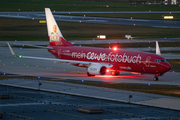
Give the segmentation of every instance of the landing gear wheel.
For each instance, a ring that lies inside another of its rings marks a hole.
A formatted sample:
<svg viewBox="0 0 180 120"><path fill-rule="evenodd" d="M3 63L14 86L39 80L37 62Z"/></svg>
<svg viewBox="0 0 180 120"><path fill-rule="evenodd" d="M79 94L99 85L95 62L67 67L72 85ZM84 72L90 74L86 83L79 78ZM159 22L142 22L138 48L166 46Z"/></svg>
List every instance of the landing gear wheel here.
<svg viewBox="0 0 180 120"><path fill-rule="evenodd" d="M94 75L93 75L88 72L87 71L87 76L96 76Z"/></svg>
<svg viewBox="0 0 180 120"><path fill-rule="evenodd" d="M115 76L119 75L119 71L111 71L111 75L114 76Z"/></svg>
<svg viewBox="0 0 180 120"><path fill-rule="evenodd" d="M91 76L92 75L88 72L87 71L87 76Z"/></svg>
<svg viewBox="0 0 180 120"><path fill-rule="evenodd" d="M158 81L158 77L154 77L153 79L154 81Z"/></svg>

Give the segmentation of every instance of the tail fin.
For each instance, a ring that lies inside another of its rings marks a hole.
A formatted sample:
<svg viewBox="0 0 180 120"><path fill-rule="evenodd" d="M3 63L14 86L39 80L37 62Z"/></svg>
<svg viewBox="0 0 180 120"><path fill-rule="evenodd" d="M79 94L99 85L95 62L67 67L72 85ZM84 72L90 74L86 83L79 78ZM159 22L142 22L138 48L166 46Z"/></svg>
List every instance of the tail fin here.
<svg viewBox="0 0 180 120"><path fill-rule="evenodd" d="M55 20L50 9L49 8L45 8L46 19L48 32L49 44L52 46L61 46L59 45L68 46L74 46L74 45L64 39L64 38Z"/></svg>

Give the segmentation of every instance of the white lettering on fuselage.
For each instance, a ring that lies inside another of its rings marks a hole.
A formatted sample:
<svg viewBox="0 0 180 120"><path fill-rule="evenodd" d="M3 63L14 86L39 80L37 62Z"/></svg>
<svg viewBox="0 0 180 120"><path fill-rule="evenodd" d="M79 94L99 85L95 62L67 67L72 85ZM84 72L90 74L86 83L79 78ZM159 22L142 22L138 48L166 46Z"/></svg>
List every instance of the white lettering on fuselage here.
<svg viewBox="0 0 180 120"><path fill-rule="evenodd" d="M108 53L110 54L102 53L88 52L89 53L77 52L72 52L72 58L81 59L95 60L102 61L118 62L121 62L126 63L124 62L131 63L141 63L141 58L140 54L133 56L127 55L126 53L122 54L123 55L116 53L117 54L113 54L113 52Z"/></svg>

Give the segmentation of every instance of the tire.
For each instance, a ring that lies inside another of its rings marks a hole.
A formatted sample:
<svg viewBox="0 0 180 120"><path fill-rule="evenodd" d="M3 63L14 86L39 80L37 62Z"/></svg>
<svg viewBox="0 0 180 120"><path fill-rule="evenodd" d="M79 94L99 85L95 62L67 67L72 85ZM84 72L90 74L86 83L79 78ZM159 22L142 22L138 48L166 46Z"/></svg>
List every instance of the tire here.
<svg viewBox="0 0 180 120"><path fill-rule="evenodd" d="M93 76L88 72L87 72L87 76Z"/></svg>
<svg viewBox="0 0 180 120"><path fill-rule="evenodd" d="M153 79L154 81L158 81L158 77L154 77Z"/></svg>
<svg viewBox="0 0 180 120"><path fill-rule="evenodd" d="M96 76L94 75L93 75L88 72L87 71L87 76L91 77L89 76Z"/></svg>
<svg viewBox="0 0 180 120"><path fill-rule="evenodd" d="M114 76L115 76L119 75L119 71L111 71L111 75Z"/></svg>

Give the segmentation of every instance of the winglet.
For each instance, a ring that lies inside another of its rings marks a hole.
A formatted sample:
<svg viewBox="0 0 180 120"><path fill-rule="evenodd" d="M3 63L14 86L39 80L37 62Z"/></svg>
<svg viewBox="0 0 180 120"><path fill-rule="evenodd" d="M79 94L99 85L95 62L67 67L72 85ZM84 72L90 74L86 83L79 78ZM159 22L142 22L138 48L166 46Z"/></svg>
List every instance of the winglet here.
<svg viewBox="0 0 180 120"><path fill-rule="evenodd" d="M157 55L161 55L160 49L159 46L158 41L156 41L156 53Z"/></svg>
<svg viewBox="0 0 180 120"><path fill-rule="evenodd" d="M16 58L17 56L14 52L9 43L7 41L7 43L12 55L14 55Z"/></svg>

